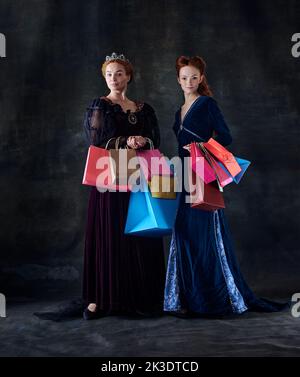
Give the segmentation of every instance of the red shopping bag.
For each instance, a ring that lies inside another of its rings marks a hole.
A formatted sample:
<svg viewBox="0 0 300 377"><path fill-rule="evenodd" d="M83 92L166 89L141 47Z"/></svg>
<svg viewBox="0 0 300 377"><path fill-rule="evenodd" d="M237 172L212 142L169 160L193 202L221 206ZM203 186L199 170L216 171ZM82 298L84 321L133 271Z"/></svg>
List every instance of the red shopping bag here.
<svg viewBox="0 0 300 377"><path fill-rule="evenodd" d="M220 144L214 139L210 138L207 143L203 143L203 146L215 157L220 161L221 161L226 168L233 177L237 175L237 174L241 172L241 168L237 162L233 154Z"/></svg>
<svg viewBox="0 0 300 377"><path fill-rule="evenodd" d="M82 183L85 185L96 186L96 182L98 177L100 173L108 172L105 178L103 173L100 178L103 177L103 185L111 183L110 169L109 165L105 166L104 159L108 160L109 156L109 150L101 148L91 145L88 150L84 173ZM99 164L98 164L97 168L97 163L99 159L103 159L103 164ZM103 165L101 168L99 165Z"/></svg>
<svg viewBox="0 0 300 377"><path fill-rule="evenodd" d="M197 143L191 143L191 147L190 151L191 157L192 168L199 177L207 184L217 179L221 187L224 187L233 181L232 176L222 168L210 152L201 144L198 147Z"/></svg>
<svg viewBox="0 0 300 377"><path fill-rule="evenodd" d="M216 176L215 172L211 166L208 162L202 150L198 147L196 143L191 143L190 146L191 169L207 184L215 180L216 180Z"/></svg>
<svg viewBox="0 0 300 377"><path fill-rule="evenodd" d="M109 150L91 145L89 148L86 161L82 184L86 185L95 186L101 191L111 190L112 191L130 191L132 187L128 184L120 185L113 182L112 174L111 161L112 158L109 152Z"/></svg>
<svg viewBox="0 0 300 377"><path fill-rule="evenodd" d="M218 184L222 187L224 187L233 181L233 179L231 175L226 170L222 169L222 168L214 157L204 146L200 144L200 147L202 150L206 159L213 170L215 174L215 178L217 179Z"/></svg>
<svg viewBox="0 0 300 377"><path fill-rule="evenodd" d="M218 177L219 182L222 188L223 187L224 187L233 181L233 178L223 169L222 168L216 160L211 156L211 163Z"/></svg>
<svg viewBox="0 0 300 377"><path fill-rule="evenodd" d="M203 210L209 211L213 211L221 208L225 208L224 198L222 193L219 189L216 181L206 184L191 168L189 174L190 190L190 194L189 198L191 207Z"/></svg>

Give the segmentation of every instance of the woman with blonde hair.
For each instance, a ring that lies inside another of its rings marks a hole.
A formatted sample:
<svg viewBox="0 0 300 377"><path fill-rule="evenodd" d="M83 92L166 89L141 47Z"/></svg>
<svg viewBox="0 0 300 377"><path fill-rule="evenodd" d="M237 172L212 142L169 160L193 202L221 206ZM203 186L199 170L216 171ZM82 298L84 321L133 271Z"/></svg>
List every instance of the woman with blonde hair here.
<svg viewBox="0 0 300 377"><path fill-rule="evenodd" d="M150 238L124 235L130 192L99 192L96 187L92 187L89 200L85 242L83 285L83 299L85 304L84 319L94 319L105 315L122 314L146 316L162 312L165 269L164 262L163 243L161 238ZM107 56L102 66L102 72L110 94L94 99L86 111L84 123L84 127L90 144L104 148L116 148L116 139L120 148L144 149L149 148L147 138L151 140L156 148L160 145L160 136L157 119L153 108L148 104L142 101L133 101L127 97L127 88L133 77L133 67L123 54L118 55L114 52L111 56Z"/></svg>

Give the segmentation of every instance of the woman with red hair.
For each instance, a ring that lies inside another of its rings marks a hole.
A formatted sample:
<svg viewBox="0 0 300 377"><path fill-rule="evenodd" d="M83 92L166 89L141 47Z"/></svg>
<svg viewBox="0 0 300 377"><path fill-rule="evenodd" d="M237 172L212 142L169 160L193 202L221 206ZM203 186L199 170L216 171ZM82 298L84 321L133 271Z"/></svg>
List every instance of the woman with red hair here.
<svg viewBox="0 0 300 377"><path fill-rule="evenodd" d="M271 312L279 310L287 306L264 299L257 298L248 286L241 273L234 253L229 229L223 210L207 211L191 207L185 200L188 193L183 189L170 247L165 288L164 310L178 316L203 315L208 316L212 315L216 316L234 313L238 314L250 310ZM189 155L189 144L193 142L205 142L212 137L224 146L230 145L232 139L230 131L208 85L205 74L205 61L199 56L192 57L180 56L176 62L176 67L178 82L183 92L185 101L183 105L176 113L173 129L178 141L178 153L182 160Z"/></svg>

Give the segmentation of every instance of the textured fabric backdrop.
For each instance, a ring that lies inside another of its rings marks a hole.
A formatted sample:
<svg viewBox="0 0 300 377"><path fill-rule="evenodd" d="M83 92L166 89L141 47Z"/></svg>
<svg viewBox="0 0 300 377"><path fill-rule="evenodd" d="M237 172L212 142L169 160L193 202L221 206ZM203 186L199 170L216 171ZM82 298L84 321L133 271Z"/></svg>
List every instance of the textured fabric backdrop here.
<svg viewBox="0 0 300 377"><path fill-rule="evenodd" d="M182 95L176 80L174 65L176 57L181 54L202 55L207 63L207 77L234 138L231 150L239 156L253 161L245 177L238 186L231 185L226 191L227 214L241 267L250 285L258 291L289 295L300 290L299 216L300 212L299 167L299 103L300 58L292 57L292 34L299 32L300 3L296 0L211 1L149 1L127 0L115 1L0 0L0 31L6 38L6 58L0 58L1 203L0 208L1 224L0 291L8 296L37 295L47 296L80 293L84 233L89 188L81 185L87 147L82 125L84 111L91 99L108 93L104 81L100 76L100 62L113 51L124 53L135 66L135 81L130 85L129 96L149 102L156 110L160 122L162 141L161 150L170 156L176 154L176 140L171 130L175 111L182 102ZM167 256L169 239L165 240Z"/></svg>

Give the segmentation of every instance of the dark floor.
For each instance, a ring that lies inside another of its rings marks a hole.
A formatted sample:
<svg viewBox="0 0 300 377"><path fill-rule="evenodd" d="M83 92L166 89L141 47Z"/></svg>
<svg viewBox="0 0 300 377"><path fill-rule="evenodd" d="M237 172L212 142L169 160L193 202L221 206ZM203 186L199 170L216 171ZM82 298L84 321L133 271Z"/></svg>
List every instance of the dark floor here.
<svg viewBox="0 0 300 377"><path fill-rule="evenodd" d="M41 320L32 314L36 311L47 311L56 310L59 302L24 301L7 304L7 318L0 318L0 341L1 347L0 356L104 356L108 357L119 356L154 356L158 357L169 356L294 356L300 356L300 318L294 318L289 310L279 313L246 313L237 317L225 319L182 319L169 316L147 319L132 319L121 317L108 317L91 321L85 321L79 318L62 322L55 322L47 320Z"/></svg>

